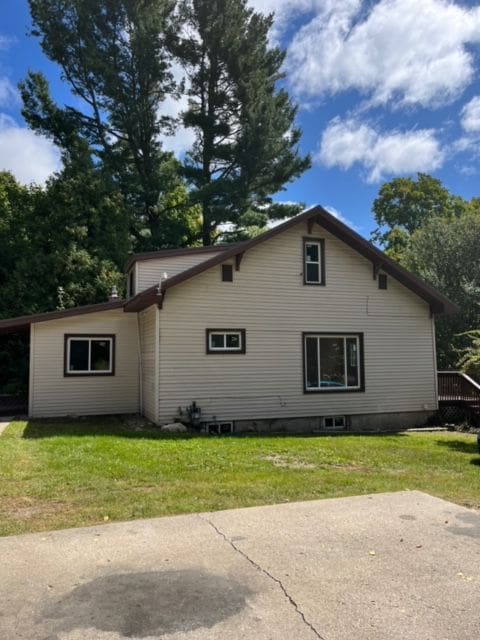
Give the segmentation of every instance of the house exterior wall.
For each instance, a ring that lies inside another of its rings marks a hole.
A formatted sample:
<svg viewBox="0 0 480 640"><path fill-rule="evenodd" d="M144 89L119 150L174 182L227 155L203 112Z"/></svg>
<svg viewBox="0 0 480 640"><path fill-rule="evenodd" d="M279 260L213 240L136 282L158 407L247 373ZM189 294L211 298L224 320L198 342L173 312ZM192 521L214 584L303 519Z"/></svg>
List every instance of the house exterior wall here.
<svg viewBox="0 0 480 640"><path fill-rule="evenodd" d="M370 415L380 417L377 422L388 421L388 415L409 414L416 423L436 409L436 373L433 325L428 305L417 296L389 276L387 291L380 290L373 276L371 263L317 225L309 235L306 225L299 224L244 254L239 271L234 271L234 283L221 282L220 265L168 291L160 315L159 404L159 423L165 423L173 418L179 406L184 407L196 401L206 419L235 420L248 426L251 422L338 415L358 416L358 421L365 425ZM361 392L304 393L302 332L363 332L364 339L365 390ZM305 236L325 239L326 286L303 285L303 240ZM206 332L207 328L246 329L246 354L206 354Z"/></svg>
<svg viewBox="0 0 480 640"><path fill-rule="evenodd" d="M136 264L136 282L137 286L136 293L140 292L158 284L163 274L167 273L170 278L183 271L217 255L220 251L213 251L206 254L201 252L154 259L139 261Z"/></svg>
<svg viewBox="0 0 480 640"><path fill-rule="evenodd" d="M33 324L31 328L31 356L29 417L46 417L70 415L87 415L135 413L139 411L139 373L137 314L125 314L121 309L71 317ZM98 376L72 377L64 376L64 334L115 334L115 374L111 376Z"/></svg>
<svg viewBox="0 0 480 640"><path fill-rule="evenodd" d="M159 349L158 342L158 308L153 306L139 314L139 321L141 352L141 371L142 411L145 416L154 423L158 421L158 394L159 390L157 385Z"/></svg>

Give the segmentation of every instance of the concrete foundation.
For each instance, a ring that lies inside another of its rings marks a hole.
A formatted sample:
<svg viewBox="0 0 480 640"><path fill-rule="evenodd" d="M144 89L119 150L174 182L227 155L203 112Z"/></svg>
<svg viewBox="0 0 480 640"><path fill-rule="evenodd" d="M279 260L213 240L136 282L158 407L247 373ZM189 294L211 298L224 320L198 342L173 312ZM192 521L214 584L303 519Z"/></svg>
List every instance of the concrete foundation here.
<svg viewBox="0 0 480 640"><path fill-rule="evenodd" d="M435 412L429 411L414 412L384 413L346 416L346 428L324 428L323 423L323 417L319 416L312 417L247 420L235 421L235 433L306 433L323 432L327 433L338 432L388 432L401 431L411 428L425 426Z"/></svg>

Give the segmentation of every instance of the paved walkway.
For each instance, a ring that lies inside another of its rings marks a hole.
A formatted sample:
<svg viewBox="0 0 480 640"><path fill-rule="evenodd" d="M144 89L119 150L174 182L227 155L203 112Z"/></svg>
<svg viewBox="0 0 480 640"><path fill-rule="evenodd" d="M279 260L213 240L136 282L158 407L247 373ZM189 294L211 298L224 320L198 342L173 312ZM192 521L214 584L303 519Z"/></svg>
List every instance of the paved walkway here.
<svg viewBox="0 0 480 640"><path fill-rule="evenodd" d="M480 626L480 514L418 492L395 493L121 523L49 533L0 538L0 638L23 640L122 640L131 638L149 640L464 640L477 637Z"/></svg>
<svg viewBox="0 0 480 640"><path fill-rule="evenodd" d="M0 417L0 436L1 436L4 430L9 426L10 422L11 419L2 417L1 419Z"/></svg>

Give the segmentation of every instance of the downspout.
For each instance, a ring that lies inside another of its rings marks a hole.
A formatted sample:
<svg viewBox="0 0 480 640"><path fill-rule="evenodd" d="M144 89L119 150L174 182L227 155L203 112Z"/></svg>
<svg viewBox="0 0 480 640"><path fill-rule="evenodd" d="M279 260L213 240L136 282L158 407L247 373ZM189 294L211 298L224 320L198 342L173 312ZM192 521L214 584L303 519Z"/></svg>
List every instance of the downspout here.
<svg viewBox="0 0 480 640"><path fill-rule="evenodd" d="M438 373L437 366L438 368L437 360L436 335L435 314L432 314L431 319L432 327L433 357L434 375L434 379L435 397L436 411L439 407L438 399L439 395L438 394Z"/></svg>
<svg viewBox="0 0 480 640"><path fill-rule="evenodd" d="M138 404L139 408L139 412L143 417L143 367L140 331L141 330L139 313L136 314L137 320L137 340L138 360L138 364L139 386L138 384L139 392L139 402Z"/></svg>

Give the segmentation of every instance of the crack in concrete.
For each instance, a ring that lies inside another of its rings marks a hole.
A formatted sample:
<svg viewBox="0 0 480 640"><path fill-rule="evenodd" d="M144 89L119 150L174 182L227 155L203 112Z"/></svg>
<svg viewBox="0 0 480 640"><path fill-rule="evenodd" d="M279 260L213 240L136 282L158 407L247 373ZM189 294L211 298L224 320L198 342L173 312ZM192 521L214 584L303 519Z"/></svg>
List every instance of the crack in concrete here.
<svg viewBox="0 0 480 640"><path fill-rule="evenodd" d="M198 515L203 520L228 544L257 570L265 575L279 586L285 597L293 607L304 623L313 633L319 640L326 640L311 623L307 619L297 603L288 592L281 580L277 578L249 557L246 553L236 546L234 542L230 539L211 521L206 516Z"/></svg>

